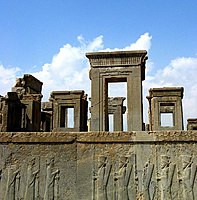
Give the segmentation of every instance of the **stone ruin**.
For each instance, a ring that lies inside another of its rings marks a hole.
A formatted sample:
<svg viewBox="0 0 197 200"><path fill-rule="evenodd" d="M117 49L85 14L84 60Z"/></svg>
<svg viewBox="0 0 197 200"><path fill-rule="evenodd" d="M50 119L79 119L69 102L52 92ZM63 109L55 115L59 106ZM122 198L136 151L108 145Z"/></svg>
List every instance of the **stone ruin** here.
<svg viewBox="0 0 197 200"><path fill-rule="evenodd" d="M16 83L16 85L12 88L12 92L8 92L6 97L2 97L1 95L0 100L0 131L2 132L29 131L40 131L41 111L41 100L42 96L41 92L43 83L31 75L25 74L23 78L17 78Z"/></svg>
<svg viewBox="0 0 197 200"><path fill-rule="evenodd" d="M120 51L118 52L102 52L86 53L90 63L91 97L90 118L88 124L88 103L87 96L83 90L65 91L53 91L48 102L41 102L42 96L42 82L31 75L26 74L16 80L16 84L5 97L0 96L0 199L5 200L109 200L183 200L197 200L197 160L196 156L197 143L197 119L188 119L187 131L183 131L183 113L182 109L183 87L150 88L147 98L149 105L149 123L145 126L143 119L142 88L142 82L145 78L145 66L147 58L147 51ZM127 82L127 97L109 97L108 92L108 85L113 82ZM127 131L123 131L123 114L127 114ZM113 115L113 131L109 133L109 115ZM127 105L122 104L126 99Z"/></svg>

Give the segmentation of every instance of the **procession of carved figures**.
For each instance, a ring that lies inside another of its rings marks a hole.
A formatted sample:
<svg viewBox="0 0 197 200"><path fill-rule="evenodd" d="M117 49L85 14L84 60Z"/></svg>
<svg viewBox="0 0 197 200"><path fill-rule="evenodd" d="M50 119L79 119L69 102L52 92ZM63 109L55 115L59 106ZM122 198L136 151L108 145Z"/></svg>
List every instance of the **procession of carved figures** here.
<svg viewBox="0 0 197 200"><path fill-rule="evenodd" d="M46 164L46 169L44 193L43 197L41 197L39 189L40 189L39 184L42 177L40 175L40 164L38 160L36 164L36 158L34 158L28 162L26 169L26 177L25 175L26 180L21 180L23 171L19 169L16 168L16 166L10 166L4 171L6 172L1 171L1 174L5 173L4 176L5 174L7 180L6 184L6 188L3 197L2 196L1 199L6 200L21 200L19 199L28 200L58 200L59 198L59 183L60 171L58 170L54 170L54 158L47 159ZM23 186L23 194L21 194L21 189Z"/></svg>
<svg viewBox="0 0 197 200"><path fill-rule="evenodd" d="M106 200L110 199L119 200L131 200L135 199L148 200L158 199L165 200L170 200L174 199L172 195L173 191L172 190L173 184L178 183L179 196L175 199L181 199L193 200L197 199L194 195L194 186L197 169L197 165L193 161L193 156L189 155L181 155L179 159L181 164L179 166L172 160L170 156L166 155L160 155L159 161L159 165L157 171L155 165L149 161L146 162L143 169L141 173L141 177L137 177L139 172L136 165L136 155L132 153L129 157L128 155L119 157L118 165L110 161L109 157L102 155L98 156L97 166L93 173L93 199L98 200ZM177 181L173 181L174 178Z"/></svg>
<svg viewBox="0 0 197 200"><path fill-rule="evenodd" d="M93 200L107 200L111 199L116 200L132 200L136 199L141 200L153 200L158 199L165 200L180 199L195 200L194 188L197 170L197 166L194 160L194 155L184 154L175 159L168 155L160 155L155 163L152 159L143 160L143 166L140 170L137 161L137 154L132 153L125 156L121 155L113 161L112 161L110 156L103 154L98 156L95 165L93 172ZM4 177L5 183L2 196L1 197L2 200L59 200L60 198L59 190L60 170L54 167L54 158L48 158L45 163L44 171L41 174L40 159L36 158L32 158L25 166L24 170L13 165L11 166L7 166L5 170L0 170L0 178ZM174 188L178 188L177 196L173 197Z"/></svg>

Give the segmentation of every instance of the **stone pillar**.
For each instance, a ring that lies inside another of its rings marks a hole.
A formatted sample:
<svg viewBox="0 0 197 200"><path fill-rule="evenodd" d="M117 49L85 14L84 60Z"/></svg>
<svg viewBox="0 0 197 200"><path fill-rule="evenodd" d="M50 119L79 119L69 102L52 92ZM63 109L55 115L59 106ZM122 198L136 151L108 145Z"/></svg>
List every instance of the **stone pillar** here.
<svg viewBox="0 0 197 200"><path fill-rule="evenodd" d="M125 105L124 107L123 105L123 101L126 99L123 97L112 97L108 99L108 114L113 114L114 116L113 127L114 125L114 131L123 131L123 114L125 113L126 109Z"/></svg>
<svg viewBox="0 0 197 200"><path fill-rule="evenodd" d="M142 82L145 78L145 62L147 58L146 56L147 52L142 50L143 51L125 51L109 52L105 52L87 53L86 56L89 60L91 67L90 71L91 87L91 131L108 131L109 127L108 116L108 83L113 82L127 82L127 104L128 114L127 119L128 131L138 131L142 130L143 124L143 118L142 111L143 113L142 104Z"/></svg>
<svg viewBox="0 0 197 200"><path fill-rule="evenodd" d="M7 117L8 111L7 107L8 109L7 102L7 98L6 98L2 96L0 96L0 132L6 132L7 130Z"/></svg>
<svg viewBox="0 0 197 200"><path fill-rule="evenodd" d="M139 130L143 130L143 115L142 96L142 77L140 76L141 72L141 70L139 67L135 67L135 70L137 75L135 76L134 77L131 73L127 80L127 113L128 113L127 117L127 121L128 131Z"/></svg>
<svg viewBox="0 0 197 200"><path fill-rule="evenodd" d="M191 119L187 119L187 130L197 130L197 118L189 118Z"/></svg>
<svg viewBox="0 0 197 200"><path fill-rule="evenodd" d="M45 132L49 132L52 131L52 119L53 107L52 102L42 102L42 106L41 119L41 126L40 130Z"/></svg>
<svg viewBox="0 0 197 200"><path fill-rule="evenodd" d="M183 87L166 87L162 88L151 88L149 91L149 95L147 98L149 102L149 125L150 131L169 130L183 130L183 118L182 105L183 91Z"/></svg>
<svg viewBox="0 0 197 200"><path fill-rule="evenodd" d="M53 105L53 131L87 131L87 112L88 106L87 99L87 95L84 94L84 91L80 90L75 90L77 91L53 91L51 94L50 102L51 101ZM73 113L73 123L71 128L68 124L69 123L68 114L69 109L72 109Z"/></svg>

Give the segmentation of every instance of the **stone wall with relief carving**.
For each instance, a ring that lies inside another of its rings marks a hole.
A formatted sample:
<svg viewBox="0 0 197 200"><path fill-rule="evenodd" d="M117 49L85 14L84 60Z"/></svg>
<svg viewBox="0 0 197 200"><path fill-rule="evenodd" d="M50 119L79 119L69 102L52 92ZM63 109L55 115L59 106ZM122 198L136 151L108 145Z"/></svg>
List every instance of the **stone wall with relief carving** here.
<svg viewBox="0 0 197 200"><path fill-rule="evenodd" d="M180 200L184 199L193 200L197 199L197 180L196 176L197 170L197 131L164 131L162 132L116 132L112 133L106 132L68 133L0 133L0 198L6 200L14 199L59 200L106 200L128 200L141 199L154 200L175 199Z"/></svg>
<svg viewBox="0 0 197 200"><path fill-rule="evenodd" d="M72 199L76 199L76 191L73 189L76 188L77 154L76 149L75 134L70 135L63 133L31 133L0 133L0 139L1 143L0 148L0 168L1 172L0 189L0 199L5 200L17 200L21 199L28 200L43 200Z"/></svg>

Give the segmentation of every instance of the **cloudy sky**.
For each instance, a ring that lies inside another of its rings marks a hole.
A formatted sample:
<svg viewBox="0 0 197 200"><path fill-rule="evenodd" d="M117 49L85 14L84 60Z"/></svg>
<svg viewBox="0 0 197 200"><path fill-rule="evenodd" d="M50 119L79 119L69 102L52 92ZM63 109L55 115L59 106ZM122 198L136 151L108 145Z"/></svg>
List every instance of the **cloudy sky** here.
<svg viewBox="0 0 197 200"><path fill-rule="evenodd" d="M144 89L144 118L147 123L147 101L145 97L148 93L148 89L152 87L177 86L184 86L184 92L183 106L184 112L184 121L186 125L186 118L197 118L197 38L197 28L196 24L197 14L197 4L196 0L164 0L166 1L132 0L117 1L111 0L101 0L97 1L91 0L77 0L73 1L69 0L0 0L0 94L3 95L10 91L15 82L15 77L22 77L24 73L29 73L34 75L44 83L43 88L44 100L48 100L51 90L63 90L84 89L90 98L89 64L85 56L86 52L110 50L133 50L146 49L149 57L146 68L146 79L143 83ZM122 96L121 90L116 88L118 96ZM112 85L111 95L115 96L113 87Z"/></svg>

